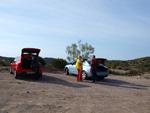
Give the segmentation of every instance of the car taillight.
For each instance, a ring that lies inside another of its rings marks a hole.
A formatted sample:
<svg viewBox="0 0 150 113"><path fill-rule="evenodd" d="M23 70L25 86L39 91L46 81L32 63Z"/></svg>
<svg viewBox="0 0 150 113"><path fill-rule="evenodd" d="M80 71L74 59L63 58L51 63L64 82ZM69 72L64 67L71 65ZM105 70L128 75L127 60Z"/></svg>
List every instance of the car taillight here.
<svg viewBox="0 0 150 113"><path fill-rule="evenodd" d="M21 67L21 63L20 64L19 62L18 67Z"/></svg>

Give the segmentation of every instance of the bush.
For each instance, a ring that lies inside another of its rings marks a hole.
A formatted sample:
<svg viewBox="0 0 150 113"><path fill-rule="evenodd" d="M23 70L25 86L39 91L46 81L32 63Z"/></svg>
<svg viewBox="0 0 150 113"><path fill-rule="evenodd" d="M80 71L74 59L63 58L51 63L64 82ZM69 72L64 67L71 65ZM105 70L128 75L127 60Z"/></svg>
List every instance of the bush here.
<svg viewBox="0 0 150 113"><path fill-rule="evenodd" d="M63 69L64 69L64 68L67 63L67 61L63 59L58 59L60 58L56 59L53 59L51 63L52 66L56 68Z"/></svg>
<svg viewBox="0 0 150 113"><path fill-rule="evenodd" d="M4 60L0 60L0 66L9 66L11 64L9 63L8 62Z"/></svg>
<svg viewBox="0 0 150 113"><path fill-rule="evenodd" d="M133 76L142 74L140 72L136 70L130 69L127 73L128 76Z"/></svg>
<svg viewBox="0 0 150 113"><path fill-rule="evenodd" d="M44 68L46 64L46 63L44 59L43 58L39 56L39 58L38 56L39 61Z"/></svg>
<svg viewBox="0 0 150 113"><path fill-rule="evenodd" d="M120 66L115 67L120 70L123 68Z"/></svg>

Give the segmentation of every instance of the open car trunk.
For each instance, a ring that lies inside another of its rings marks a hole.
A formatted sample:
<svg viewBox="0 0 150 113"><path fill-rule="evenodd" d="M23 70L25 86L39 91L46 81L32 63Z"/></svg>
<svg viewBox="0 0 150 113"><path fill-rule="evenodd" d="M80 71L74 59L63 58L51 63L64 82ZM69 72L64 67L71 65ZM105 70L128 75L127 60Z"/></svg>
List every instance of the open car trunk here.
<svg viewBox="0 0 150 113"><path fill-rule="evenodd" d="M100 64L97 68L98 71L107 72L107 68L105 66L101 65Z"/></svg>
<svg viewBox="0 0 150 113"><path fill-rule="evenodd" d="M22 65L21 63L22 68L27 69L33 69L31 68L32 60L32 55L36 56L37 57L38 57L40 50L41 49L31 48L25 48L23 49L22 50L22 55L21 53L22 59L21 58L22 62Z"/></svg>
<svg viewBox="0 0 150 113"><path fill-rule="evenodd" d="M30 58L26 58L22 59L22 65L21 63L22 67L22 68L27 69L31 69L32 59Z"/></svg>
<svg viewBox="0 0 150 113"><path fill-rule="evenodd" d="M105 66L105 61L108 59L100 58L96 58L97 61L99 65L98 67L98 71L106 72L107 70L107 68Z"/></svg>
<svg viewBox="0 0 150 113"><path fill-rule="evenodd" d="M102 64L105 65L105 61L108 59L100 58L96 58L96 59L98 63L98 64Z"/></svg>

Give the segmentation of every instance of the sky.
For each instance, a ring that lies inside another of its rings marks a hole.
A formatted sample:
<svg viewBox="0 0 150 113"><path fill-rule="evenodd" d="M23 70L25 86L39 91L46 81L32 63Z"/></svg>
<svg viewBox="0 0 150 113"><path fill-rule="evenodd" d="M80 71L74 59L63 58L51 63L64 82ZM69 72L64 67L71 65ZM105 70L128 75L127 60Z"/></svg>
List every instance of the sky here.
<svg viewBox="0 0 150 113"><path fill-rule="evenodd" d="M41 48L40 57L46 57L61 58L66 59L67 55L66 51L66 47L74 43L78 43L79 39L83 43L87 43L93 47L94 47L95 51L93 54L100 58L105 58L109 60L130 60L138 58L150 56L150 0L0 0L0 56L11 57L21 56L21 48Z"/></svg>

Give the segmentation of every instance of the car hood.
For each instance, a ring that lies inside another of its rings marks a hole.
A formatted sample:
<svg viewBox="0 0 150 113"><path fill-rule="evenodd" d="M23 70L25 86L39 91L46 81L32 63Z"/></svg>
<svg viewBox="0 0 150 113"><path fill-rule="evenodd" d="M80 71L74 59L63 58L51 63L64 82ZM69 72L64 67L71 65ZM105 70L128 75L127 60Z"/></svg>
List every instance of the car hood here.
<svg viewBox="0 0 150 113"><path fill-rule="evenodd" d="M21 57L22 55L22 57L28 54L31 54L37 56L39 55L40 49L34 48L23 48L22 51Z"/></svg>
<svg viewBox="0 0 150 113"><path fill-rule="evenodd" d="M100 58L96 58L97 62L101 64L105 65L105 61L108 59Z"/></svg>

